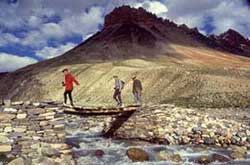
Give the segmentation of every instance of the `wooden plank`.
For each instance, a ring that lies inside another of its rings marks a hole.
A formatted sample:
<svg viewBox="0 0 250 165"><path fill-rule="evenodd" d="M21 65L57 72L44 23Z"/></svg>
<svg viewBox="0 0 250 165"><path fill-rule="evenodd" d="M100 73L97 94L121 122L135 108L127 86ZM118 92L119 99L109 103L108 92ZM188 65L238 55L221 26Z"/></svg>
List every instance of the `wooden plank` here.
<svg viewBox="0 0 250 165"><path fill-rule="evenodd" d="M82 110L80 111L72 109L66 109L65 108L64 113L69 114L77 115L86 116L100 116L111 115L115 115L125 112L133 112L137 110L134 107L133 109L117 110L101 111L103 110L96 111L98 110Z"/></svg>

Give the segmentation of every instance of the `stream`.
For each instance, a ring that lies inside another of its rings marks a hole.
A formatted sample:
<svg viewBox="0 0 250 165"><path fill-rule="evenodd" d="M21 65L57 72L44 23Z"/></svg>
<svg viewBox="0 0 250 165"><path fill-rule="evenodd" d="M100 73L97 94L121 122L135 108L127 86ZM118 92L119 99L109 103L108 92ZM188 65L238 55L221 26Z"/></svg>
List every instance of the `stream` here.
<svg viewBox="0 0 250 165"><path fill-rule="evenodd" d="M244 156L245 158L240 160L232 159L232 153L240 158L241 150L229 148L225 149L217 147L197 146L177 146L165 145L151 144L146 142L138 141L120 140L108 139L101 137L101 133L103 129L103 122L97 122L96 119L90 118L72 118L66 120L66 128L65 128L67 135L66 140L69 145L73 146L72 150L73 156L76 161L78 165L126 165L130 164L137 165L157 165L180 164L185 164L189 165L198 164L204 164L225 165L229 164L236 165L250 165L250 154L247 150ZM149 158L148 162L133 162L127 155L127 150L131 148L138 148L144 151L148 154Z"/></svg>

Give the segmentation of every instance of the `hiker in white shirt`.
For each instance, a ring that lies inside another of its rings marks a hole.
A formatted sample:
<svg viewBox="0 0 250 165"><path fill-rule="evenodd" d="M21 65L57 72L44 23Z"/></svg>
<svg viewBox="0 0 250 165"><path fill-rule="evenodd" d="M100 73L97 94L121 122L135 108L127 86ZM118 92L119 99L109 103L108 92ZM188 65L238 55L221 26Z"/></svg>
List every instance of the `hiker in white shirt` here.
<svg viewBox="0 0 250 165"><path fill-rule="evenodd" d="M113 97L117 103L117 106L121 106L119 107L123 106L121 96L121 92L124 87L125 83L121 80L117 77L119 76L113 76L113 77L115 81L114 92Z"/></svg>

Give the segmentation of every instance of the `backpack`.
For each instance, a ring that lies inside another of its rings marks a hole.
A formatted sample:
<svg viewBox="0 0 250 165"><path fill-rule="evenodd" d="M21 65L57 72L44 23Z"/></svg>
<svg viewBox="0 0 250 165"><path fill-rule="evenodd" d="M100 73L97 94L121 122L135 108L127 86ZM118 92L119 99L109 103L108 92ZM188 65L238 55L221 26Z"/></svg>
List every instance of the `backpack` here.
<svg viewBox="0 0 250 165"><path fill-rule="evenodd" d="M121 85L121 89L124 89L125 83L123 80L120 80Z"/></svg>

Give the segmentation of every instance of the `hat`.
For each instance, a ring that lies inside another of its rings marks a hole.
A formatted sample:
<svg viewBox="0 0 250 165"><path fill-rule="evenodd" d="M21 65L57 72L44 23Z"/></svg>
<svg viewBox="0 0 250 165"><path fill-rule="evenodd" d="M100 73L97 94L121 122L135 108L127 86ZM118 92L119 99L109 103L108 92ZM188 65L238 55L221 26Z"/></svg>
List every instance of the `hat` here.
<svg viewBox="0 0 250 165"><path fill-rule="evenodd" d="M63 72L68 71L68 69L66 68L61 71Z"/></svg>

